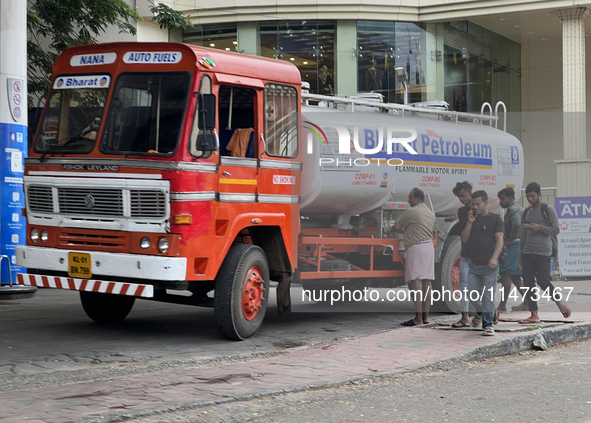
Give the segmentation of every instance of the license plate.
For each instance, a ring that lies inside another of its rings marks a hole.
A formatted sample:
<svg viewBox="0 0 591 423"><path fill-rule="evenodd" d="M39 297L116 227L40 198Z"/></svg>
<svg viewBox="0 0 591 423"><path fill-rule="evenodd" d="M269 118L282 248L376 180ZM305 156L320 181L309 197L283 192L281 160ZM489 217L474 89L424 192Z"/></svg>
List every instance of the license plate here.
<svg viewBox="0 0 591 423"><path fill-rule="evenodd" d="M76 277L83 278L87 279L92 277L91 260L91 255L87 253L69 252L69 260L68 275L72 277Z"/></svg>

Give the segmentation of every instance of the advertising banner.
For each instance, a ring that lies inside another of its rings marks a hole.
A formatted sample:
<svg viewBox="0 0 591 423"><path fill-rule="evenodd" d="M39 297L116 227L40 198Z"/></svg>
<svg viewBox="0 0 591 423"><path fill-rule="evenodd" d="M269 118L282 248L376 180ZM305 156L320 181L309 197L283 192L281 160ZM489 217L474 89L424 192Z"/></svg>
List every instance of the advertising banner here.
<svg viewBox="0 0 591 423"><path fill-rule="evenodd" d="M25 125L2 123L0 127L0 134L2 149L2 163L0 167L1 186L0 195L0 222L2 222L0 234L0 254L7 255L10 259L13 281L17 272L24 272L27 270L16 266L15 246L25 242L25 234L26 224L25 219L22 215L22 211L25 206L23 187L24 161L27 145L27 129ZM1 283L6 285L9 281L9 275L6 263L2 263Z"/></svg>
<svg viewBox="0 0 591 423"><path fill-rule="evenodd" d="M591 275L591 197L557 197L555 200L555 207L557 212L560 229L560 233L558 237L558 255L560 272L563 277L582 277Z"/></svg>

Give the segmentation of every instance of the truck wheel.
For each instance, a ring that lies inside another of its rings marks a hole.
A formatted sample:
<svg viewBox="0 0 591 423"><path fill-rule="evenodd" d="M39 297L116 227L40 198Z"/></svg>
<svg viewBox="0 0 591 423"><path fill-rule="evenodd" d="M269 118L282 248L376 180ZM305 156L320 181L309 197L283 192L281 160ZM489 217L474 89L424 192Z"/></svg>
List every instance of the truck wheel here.
<svg viewBox="0 0 591 423"><path fill-rule="evenodd" d="M243 340L254 336L262 325L268 302L269 283L270 283L269 269L266 256L263 250L257 246L246 244L232 246L216 278L214 297L214 314L220 331L225 337L235 340Z"/></svg>
<svg viewBox="0 0 591 423"><path fill-rule="evenodd" d="M449 293L460 292L459 278L460 280L460 264L461 240L459 236L449 236L446 242L447 246L444 247L443 256L438 276L433 284L434 290L445 293L445 298L435 305L434 309L438 311L447 312L459 313L461 310L460 302L448 297Z"/></svg>
<svg viewBox="0 0 591 423"><path fill-rule="evenodd" d="M99 323L111 324L120 322L124 320L131 310L135 301L135 297L128 296L98 293L94 292L80 291L80 297L83 308L89 318Z"/></svg>

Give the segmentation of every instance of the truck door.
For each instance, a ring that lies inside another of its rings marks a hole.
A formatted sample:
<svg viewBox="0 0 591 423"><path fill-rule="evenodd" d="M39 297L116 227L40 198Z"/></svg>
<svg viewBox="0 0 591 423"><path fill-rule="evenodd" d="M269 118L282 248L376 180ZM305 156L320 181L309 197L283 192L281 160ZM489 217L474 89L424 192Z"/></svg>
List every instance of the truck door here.
<svg viewBox="0 0 591 423"><path fill-rule="evenodd" d="M259 118L257 112L258 96L257 91L261 92L262 82L253 84L238 85L232 84L220 84L218 94L218 103L220 155L220 159L218 189L220 202L231 202L252 203L256 202L257 184L257 160L255 156L257 135L260 131ZM230 81L240 83L240 80Z"/></svg>
<svg viewBox="0 0 591 423"><path fill-rule="evenodd" d="M259 203L269 203L299 205L299 194L301 167L301 163L293 162L298 152L298 131L299 123L298 108L299 100L296 87L273 83L267 83L264 90L264 133L259 134L264 148L260 155L259 185L258 198Z"/></svg>

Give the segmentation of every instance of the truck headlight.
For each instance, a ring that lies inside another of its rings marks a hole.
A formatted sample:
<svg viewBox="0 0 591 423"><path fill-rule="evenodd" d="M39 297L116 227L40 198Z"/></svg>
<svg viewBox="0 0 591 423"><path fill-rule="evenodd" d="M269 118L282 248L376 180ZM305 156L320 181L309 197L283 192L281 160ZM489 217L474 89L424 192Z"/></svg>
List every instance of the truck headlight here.
<svg viewBox="0 0 591 423"><path fill-rule="evenodd" d="M35 243L37 242L39 238L39 234L37 229L35 228L33 228L30 233L30 238L33 243Z"/></svg>
<svg viewBox="0 0 591 423"><path fill-rule="evenodd" d="M41 233L40 238L42 242L46 242L48 239L48 232L46 230L42 230Z"/></svg>
<svg viewBox="0 0 591 423"><path fill-rule="evenodd" d="M158 244L158 248L161 253L166 253L169 248L169 242L167 238L163 237L159 239Z"/></svg>
<svg viewBox="0 0 591 423"><path fill-rule="evenodd" d="M151 242L149 238L150 237L143 237L140 242L140 247L145 250L147 249L151 246Z"/></svg>

